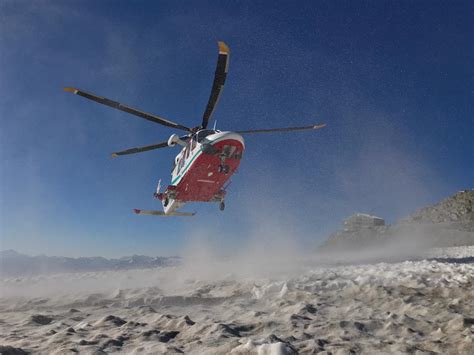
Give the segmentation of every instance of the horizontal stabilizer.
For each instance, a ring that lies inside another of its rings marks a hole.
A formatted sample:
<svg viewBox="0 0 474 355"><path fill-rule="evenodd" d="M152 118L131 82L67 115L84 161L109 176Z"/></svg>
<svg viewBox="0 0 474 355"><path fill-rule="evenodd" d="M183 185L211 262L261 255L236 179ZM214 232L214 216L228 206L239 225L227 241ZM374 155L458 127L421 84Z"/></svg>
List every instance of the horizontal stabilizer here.
<svg viewBox="0 0 474 355"><path fill-rule="evenodd" d="M135 209L133 210L135 214L144 215L164 216L194 216L196 212L177 212L177 211L166 214L162 211L150 210L143 210Z"/></svg>

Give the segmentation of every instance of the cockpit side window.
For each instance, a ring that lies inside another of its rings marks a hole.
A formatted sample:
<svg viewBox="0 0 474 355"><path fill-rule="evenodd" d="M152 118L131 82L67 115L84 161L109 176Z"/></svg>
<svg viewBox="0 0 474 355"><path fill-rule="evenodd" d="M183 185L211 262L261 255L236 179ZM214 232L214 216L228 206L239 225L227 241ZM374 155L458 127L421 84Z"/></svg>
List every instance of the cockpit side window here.
<svg viewBox="0 0 474 355"><path fill-rule="evenodd" d="M185 148L185 155L186 159L189 157L191 148L191 143L189 140Z"/></svg>
<svg viewBox="0 0 474 355"><path fill-rule="evenodd" d="M173 167L172 171L174 171L174 170L179 164L179 156L175 157L175 158L173 162ZM179 167L177 170L178 173L179 169Z"/></svg>
<svg viewBox="0 0 474 355"><path fill-rule="evenodd" d="M215 131L213 130L202 130L198 132L197 133L197 141L200 142L209 135L215 133Z"/></svg>

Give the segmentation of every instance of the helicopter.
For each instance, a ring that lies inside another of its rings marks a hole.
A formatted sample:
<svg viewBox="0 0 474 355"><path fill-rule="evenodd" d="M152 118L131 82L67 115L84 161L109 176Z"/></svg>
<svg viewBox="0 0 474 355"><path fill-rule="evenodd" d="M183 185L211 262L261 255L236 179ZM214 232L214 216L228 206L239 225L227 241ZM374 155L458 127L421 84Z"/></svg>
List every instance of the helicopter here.
<svg viewBox="0 0 474 355"><path fill-rule="evenodd" d="M215 124L213 129L208 129L208 125L224 86L228 72L230 52L228 46L223 42L219 40L218 45L219 51L216 69L210 96L202 118L201 124L195 127L188 127L156 115L139 110L123 104L76 88L66 87L64 90L96 102L161 125L186 132L184 135L172 134L167 141L145 146L132 148L112 153L112 157L140 153L162 148L178 146L183 147L173 161L171 177L171 184L161 193L161 179L158 183L154 197L162 202L163 211L133 209L134 213L141 215L168 216L194 216L196 212L182 212L177 210L190 202L217 202L221 211L225 210L225 197L230 177L236 172L242 159L245 148L245 143L242 135L252 134L314 130L325 127L325 124L317 124L308 126L265 129L230 131L221 131L216 129Z"/></svg>

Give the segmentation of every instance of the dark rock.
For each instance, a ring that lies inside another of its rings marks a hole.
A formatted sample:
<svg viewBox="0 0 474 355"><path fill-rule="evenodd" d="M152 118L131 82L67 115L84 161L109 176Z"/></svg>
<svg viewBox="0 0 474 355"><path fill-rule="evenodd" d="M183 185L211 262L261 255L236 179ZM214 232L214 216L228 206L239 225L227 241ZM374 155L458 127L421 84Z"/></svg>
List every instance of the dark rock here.
<svg viewBox="0 0 474 355"><path fill-rule="evenodd" d="M474 318L466 318L466 316L463 320L463 325L466 327L473 326L474 324Z"/></svg>
<svg viewBox="0 0 474 355"><path fill-rule="evenodd" d="M172 339L173 339L181 332L177 331L169 331L161 333L167 336Z"/></svg>
<svg viewBox="0 0 474 355"><path fill-rule="evenodd" d="M110 346L117 347L122 347L123 345L123 341L116 339L110 339L105 342L103 347L106 348Z"/></svg>
<svg viewBox="0 0 474 355"><path fill-rule="evenodd" d="M126 321L118 317L111 315L109 315L103 320L109 322L117 326L121 326L126 323L127 323Z"/></svg>
<svg viewBox="0 0 474 355"><path fill-rule="evenodd" d="M297 314L293 314L290 316L290 320L295 321L307 321L312 319L310 318L309 317Z"/></svg>
<svg viewBox="0 0 474 355"><path fill-rule="evenodd" d="M89 345L95 345L99 342L98 341L92 340L93 341L88 341L84 339L82 339L77 343L82 346Z"/></svg>
<svg viewBox="0 0 474 355"><path fill-rule="evenodd" d="M228 337L240 337L240 336L239 332L233 329L234 328L227 324L219 324L218 327L219 330L223 336Z"/></svg>
<svg viewBox="0 0 474 355"><path fill-rule="evenodd" d="M142 332L141 335L144 337L149 337L153 335L159 334L160 332L159 330L155 329L151 330L150 330Z"/></svg>
<svg viewBox="0 0 474 355"><path fill-rule="evenodd" d="M328 343L329 345L329 341L328 341L324 339L317 339L316 342L317 343L319 347L324 348Z"/></svg>
<svg viewBox="0 0 474 355"><path fill-rule="evenodd" d="M38 315L35 315L31 316L31 321L37 324L44 325L50 324L53 320L52 318L44 315L36 314Z"/></svg>
<svg viewBox="0 0 474 355"><path fill-rule="evenodd" d="M270 334L266 339L265 343L266 342L271 344L272 343L278 343L276 342L286 343L286 341L285 341L273 334Z"/></svg>
<svg viewBox="0 0 474 355"><path fill-rule="evenodd" d="M241 333L247 333L252 331L255 329L255 325L251 324L244 324L242 325L238 325L232 326L233 329L240 334Z"/></svg>
<svg viewBox="0 0 474 355"><path fill-rule="evenodd" d="M355 328L362 332L367 332L367 328L366 328L365 324L364 324L360 322L354 322L354 324Z"/></svg>
<svg viewBox="0 0 474 355"><path fill-rule="evenodd" d="M345 321L340 321L339 324L339 326L343 328L347 327L350 323L351 322Z"/></svg>
<svg viewBox="0 0 474 355"><path fill-rule="evenodd" d="M166 332L162 332L158 337L158 341L166 343L172 339L174 339L179 333L179 331L168 331Z"/></svg>
<svg viewBox="0 0 474 355"><path fill-rule="evenodd" d="M248 333L253 331L255 329L255 325L251 324L242 324L242 325L230 323L228 324L219 324L217 328L221 331L223 336L228 337L241 337L248 334Z"/></svg>
<svg viewBox="0 0 474 355"><path fill-rule="evenodd" d="M312 304L308 304L304 306L301 311L303 312L307 312L311 314L315 314L317 311L317 310Z"/></svg>
<svg viewBox="0 0 474 355"><path fill-rule="evenodd" d="M196 323L190 319L189 316L186 315L184 318L186 324L189 325L193 325Z"/></svg>
<svg viewBox="0 0 474 355"><path fill-rule="evenodd" d="M20 348L16 348L11 346L6 346L0 345L0 354L3 355L25 355L29 354L28 352Z"/></svg>
<svg viewBox="0 0 474 355"><path fill-rule="evenodd" d="M128 335L118 335L120 336L116 337L116 340L124 342L130 339L130 336Z"/></svg>

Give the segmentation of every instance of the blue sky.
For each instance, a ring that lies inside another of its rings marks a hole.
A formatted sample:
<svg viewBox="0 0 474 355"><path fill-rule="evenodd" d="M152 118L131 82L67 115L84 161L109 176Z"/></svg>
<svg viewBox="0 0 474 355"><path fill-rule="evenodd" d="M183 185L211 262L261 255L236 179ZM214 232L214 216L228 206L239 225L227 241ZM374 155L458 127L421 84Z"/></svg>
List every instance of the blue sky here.
<svg viewBox="0 0 474 355"><path fill-rule="evenodd" d="M220 245L235 245L258 233L280 233L315 244L338 226L341 219L355 212L373 213L393 221L461 189L474 187L474 90L473 1L309 1L305 2L225 1L0 1L0 234L0 249L14 249L32 254L83 255L176 254L197 235L203 235ZM253 136L246 137L246 153L229 191L225 213L221 213L216 205L194 204L184 209L199 212L193 219L156 218L131 215L131 208L154 209L161 207L151 196L159 178L169 183L171 162L178 149L170 149L111 159L109 152L165 140L174 131L61 91L64 86L75 86L191 126L199 124L209 95L217 56L217 40L224 40L231 49L230 69L226 85L213 118L221 130L279 127L326 122L327 128L314 132Z"/></svg>

